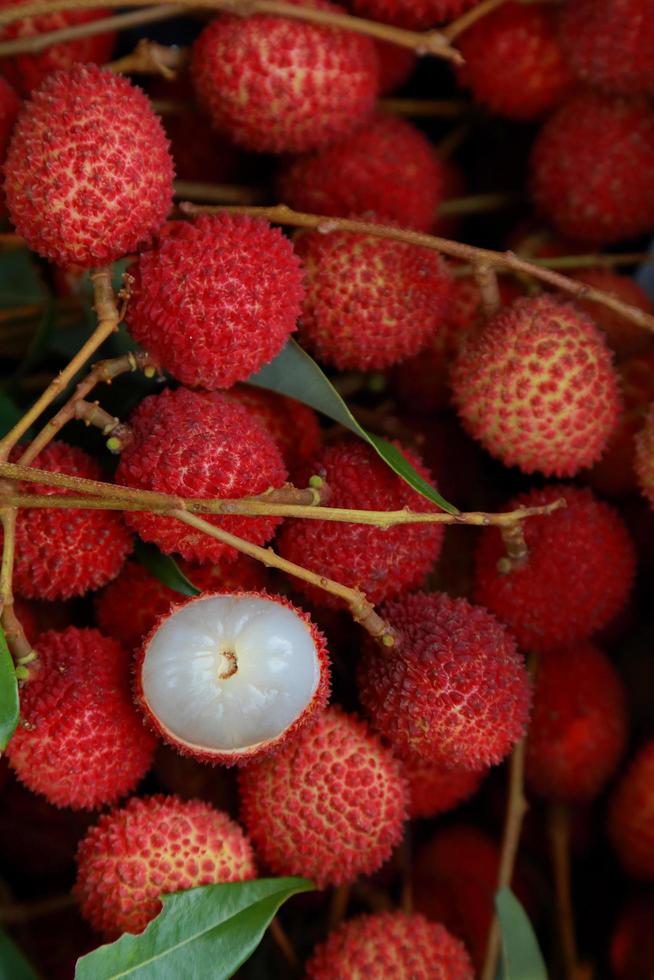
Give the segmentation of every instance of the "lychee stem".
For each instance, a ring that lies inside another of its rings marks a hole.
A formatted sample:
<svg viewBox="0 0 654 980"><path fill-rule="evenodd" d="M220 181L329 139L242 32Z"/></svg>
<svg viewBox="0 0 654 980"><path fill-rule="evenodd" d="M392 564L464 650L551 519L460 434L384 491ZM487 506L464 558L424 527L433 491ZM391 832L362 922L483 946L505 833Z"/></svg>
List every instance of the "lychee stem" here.
<svg viewBox="0 0 654 980"><path fill-rule="evenodd" d="M556 912L558 936L563 960L564 975L567 980L575 980L578 976L578 958L575 929L574 905L572 899L570 865L570 810L566 805L553 803L549 805L547 822L556 899Z"/></svg>
<svg viewBox="0 0 654 980"><path fill-rule="evenodd" d="M0 907L0 925L11 925L24 924L74 906L78 903L71 893L60 894L43 900L10 904Z"/></svg>
<svg viewBox="0 0 654 980"><path fill-rule="evenodd" d="M471 111L472 103L463 99L438 99L384 98L379 100L377 104L380 109L391 114L412 118L457 118Z"/></svg>
<svg viewBox="0 0 654 980"><path fill-rule="evenodd" d="M498 312L502 305L497 275L493 267L485 262L477 262L474 267L474 273L476 282L480 293L482 309L486 318L490 319Z"/></svg>
<svg viewBox="0 0 654 980"><path fill-rule="evenodd" d="M113 452L118 452L125 448L133 439L133 433L129 426L121 422L119 418L111 415L99 405L99 402L89 402L82 399L75 402L74 409L76 418L84 421L86 426L93 426L99 429L107 439L107 447Z"/></svg>
<svg viewBox="0 0 654 980"><path fill-rule="evenodd" d="M294 974L300 973L300 961L290 940L277 915L271 922L268 930L275 944L284 958L287 964Z"/></svg>
<svg viewBox="0 0 654 980"><path fill-rule="evenodd" d="M645 329L654 332L654 316L622 302L614 296L567 277L538 264L521 258L511 251L498 252L415 231L353 219L324 216L295 211L282 204L269 207L245 206L200 206L185 202L180 205L180 210L189 217L201 213L237 213L263 217L272 223L296 227L310 228L326 234L332 232L345 231L399 241L432 249L474 264L482 261L494 268L502 268L532 276L576 297L596 301Z"/></svg>
<svg viewBox="0 0 654 980"><path fill-rule="evenodd" d="M463 33L478 20L486 16L497 8L505 4L508 0L483 0L474 7L449 24L443 29L443 33L449 41L453 41Z"/></svg>
<svg viewBox="0 0 654 980"><path fill-rule="evenodd" d="M349 884L344 884L333 888L331 896L328 915L328 928L330 932L339 926L342 921L346 916L349 903L351 890Z"/></svg>
<svg viewBox="0 0 654 980"><path fill-rule="evenodd" d="M187 62L189 55L189 48L162 45L146 38L141 38L132 52L106 65L106 67L117 73L155 74L160 75L169 80L174 79Z"/></svg>

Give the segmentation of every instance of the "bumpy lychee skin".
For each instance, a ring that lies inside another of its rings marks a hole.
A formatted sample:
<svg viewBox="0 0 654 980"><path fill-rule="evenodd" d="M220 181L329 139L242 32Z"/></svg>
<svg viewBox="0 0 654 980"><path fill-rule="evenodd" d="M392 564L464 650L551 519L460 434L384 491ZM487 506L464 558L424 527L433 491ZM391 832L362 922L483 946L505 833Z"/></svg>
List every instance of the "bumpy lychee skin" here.
<svg viewBox="0 0 654 980"><path fill-rule="evenodd" d="M642 427L635 438L635 448L634 465L639 487L654 508L654 403L649 409Z"/></svg>
<svg viewBox="0 0 654 980"><path fill-rule="evenodd" d="M278 182L279 199L298 210L333 216L375 214L378 221L386 217L404 227L427 231L432 228L443 193L443 171L435 150L420 131L408 122L396 117L378 115L352 135L317 154L300 157L283 171Z"/></svg>
<svg viewBox="0 0 654 980"><path fill-rule="evenodd" d="M117 576L125 559L132 549L132 539L120 514L108 511L34 508L21 510L17 519L13 588L21 596L34 599L67 599L101 587ZM54 441L36 457L32 465L43 470L96 480L102 479L101 469L96 461L80 449ZM43 495L68 493L56 487L30 483L20 484L21 492Z"/></svg>
<svg viewBox="0 0 654 980"><path fill-rule="evenodd" d="M76 264L87 267L104 265L144 246L164 221L171 206L173 169L163 128L145 95L124 77L93 65L76 65L70 69L54 72L35 90L15 126L5 166L5 188L9 213L17 231L34 251L60 265Z"/></svg>
<svg viewBox="0 0 654 980"><path fill-rule="evenodd" d="M609 812L609 834L619 858L626 872L636 878L654 879L654 741L649 741L642 746L635 756L613 792Z"/></svg>
<svg viewBox="0 0 654 980"><path fill-rule="evenodd" d="M129 687L129 654L114 639L103 636L98 630L69 627L61 632L49 631L41 635L38 642L38 666L31 668L31 677L21 690L21 721L6 750L7 757L17 776L33 792L41 793L51 803L76 809L92 809L112 803L133 790L152 764L155 740L146 729L131 699Z"/></svg>
<svg viewBox="0 0 654 980"><path fill-rule="evenodd" d="M592 300L576 299L575 304L585 311L606 334L608 344L614 351L618 359L623 359L640 353L652 347L652 335L620 314L603 305ZM597 268L571 271L572 277L594 288L610 294L625 303L650 314L653 312L653 304L647 293L632 277L618 274L612 270Z"/></svg>
<svg viewBox="0 0 654 980"><path fill-rule="evenodd" d="M119 575L98 596L95 605L97 623L103 633L116 639L129 649L137 647L159 619L170 610L173 605L183 601L183 596L158 580L146 568L134 561L127 561ZM193 565L181 559L177 562L180 569L194 586L204 592L261 591L265 589L267 578L264 565L240 553L234 560L221 560L218 564Z"/></svg>
<svg viewBox="0 0 654 980"><path fill-rule="evenodd" d="M279 450L271 437L252 414L223 394L198 392L180 388L145 398L130 418L135 440L122 452L116 475L117 482L128 486L185 496L235 498L259 493L285 484L286 472ZM146 513L130 513L128 522L145 541L153 541L167 553L177 552L190 561L202 563L219 561L227 556L236 557L233 548L172 519ZM211 523L257 544L264 544L273 534L280 520L272 517L209 517Z"/></svg>
<svg viewBox="0 0 654 980"><path fill-rule="evenodd" d="M353 0L352 6L357 15L411 29L426 28L457 17L476 4L479 0Z"/></svg>
<svg viewBox="0 0 654 980"><path fill-rule="evenodd" d="M573 84L573 77L566 63L557 38L557 12L546 5L529 5L513 2L505 4L479 20L457 40L457 44L465 60L459 79L470 88L475 99L495 113L515 120L530 120L540 117L560 104Z"/></svg>
<svg viewBox="0 0 654 980"><path fill-rule="evenodd" d="M409 784L409 815L411 819L420 818L430 818L453 809L476 794L487 773L487 768L478 771L462 769L447 769L441 765L425 764L409 759L403 760L404 772Z"/></svg>
<svg viewBox="0 0 654 980"><path fill-rule="evenodd" d="M22 53L0 60L0 71L20 93L27 95L43 81L46 76L56 70L69 68L76 63L90 63L103 64L109 60L116 37L115 32L105 32L82 38L78 38L51 45L37 53ZM110 10L100 7L92 10L68 10L21 18L0 28L0 38L5 41L17 38L25 38L98 20L110 15ZM0 10L12 8L27 0L0 0Z"/></svg>
<svg viewBox="0 0 654 980"><path fill-rule="evenodd" d="M360 663L358 674L359 697L375 729L388 739L399 755L452 768L475 770L501 761L525 731L529 714L530 684L524 662L506 628L484 609L442 593L415 593L384 603L381 614L398 634L397 647L392 657L382 657L369 646Z"/></svg>
<svg viewBox="0 0 654 980"><path fill-rule="evenodd" d="M239 17L223 15L216 18L204 30L193 46L191 68L196 89L216 128L229 134L236 143L252 150L267 152L304 152L322 147L348 134L364 121L371 112L378 92L378 62L373 40L359 34L272 16ZM342 9L321 0L312 0L312 6L334 11Z"/></svg>
<svg viewBox="0 0 654 980"><path fill-rule="evenodd" d="M352 882L358 875L375 872L388 857L401 836L406 810L406 787L400 764L362 722L331 706L304 728L275 755L260 762L256 761L240 771L241 813L244 824L262 860L276 874L299 874L315 880L320 888Z"/></svg>
<svg viewBox="0 0 654 980"><path fill-rule="evenodd" d="M474 599L490 610L511 629L522 649L544 651L571 645L589 637L610 623L625 604L633 582L635 567L634 547L622 519L612 507L596 498L590 490L564 485L551 485L512 498L505 509L546 505L562 497L567 506L548 515L532 517L524 522L523 528L529 553L525 561L506 574L498 569L498 563L506 554L499 531L491 527L482 531L476 556Z"/></svg>
<svg viewBox="0 0 654 980"><path fill-rule="evenodd" d="M12 87L5 79L0 76L0 162L4 162L5 157L10 138L16 118L21 107L21 101Z"/></svg>
<svg viewBox="0 0 654 980"><path fill-rule="evenodd" d="M279 353L296 326L303 294L301 266L288 239L262 219L227 214L201 217L192 222L178 222L167 226L153 249L142 254L133 272L135 281L126 319L133 338L156 358L163 367L184 384L207 389L228 388L237 380L244 380Z"/></svg>
<svg viewBox="0 0 654 980"><path fill-rule="evenodd" d="M335 977L392 977L398 980L473 980L473 971L471 962L463 944L438 923L431 923L421 915L397 911L361 916L344 923L316 947L305 968L307 980L331 980Z"/></svg>
<svg viewBox="0 0 654 980"><path fill-rule="evenodd" d="M560 41L569 63L580 80L613 94L627 95L654 94L654 23L648 0L576 0L565 5L561 14Z"/></svg>
<svg viewBox="0 0 654 980"><path fill-rule="evenodd" d="M563 235L572 239L597 244L618 241L651 231L654 226L654 113L647 101L612 98L594 93L583 93L566 102L544 125L534 144L531 161L531 193L542 215Z"/></svg>
<svg viewBox="0 0 654 980"><path fill-rule="evenodd" d="M524 473L540 472L547 476L570 476L599 459L620 412L619 383L605 339L593 322L572 305L546 296L519 300L498 314L479 335L467 341L453 368L451 379L454 400L465 427L489 452L508 466L519 466Z"/></svg>
<svg viewBox="0 0 654 980"><path fill-rule="evenodd" d="M382 529L368 525L289 519L284 524L278 539L278 551L286 558L322 575L363 591L373 603L388 597L421 585L440 553L444 534L441 525L403 525ZM373 450L362 442L348 437L328 447L309 469L323 478L330 489L329 505L335 507L370 510L398 510L406 507L422 512L435 510L433 505L411 488L382 461ZM343 603L322 590L298 581L297 586L318 605L339 609ZM416 454L403 450L405 457L429 480L429 475Z"/></svg>
<svg viewBox="0 0 654 980"><path fill-rule="evenodd" d="M619 676L606 656L590 643L583 643L574 647L551 652L541 658L535 683L533 707L527 745L526 777L529 789L550 800L572 803L588 802L598 795L614 772L625 746L627 734L627 721L624 691Z"/></svg>
<svg viewBox="0 0 654 980"><path fill-rule="evenodd" d="M124 932L140 933L161 909L160 895L203 885L252 879L256 871L250 844L239 826L225 813L199 800L184 801L175 796L157 795L130 799L124 807L102 815L96 825L90 829L78 848L75 893L84 916L106 939L113 940Z"/></svg>
<svg viewBox="0 0 654 980"><path fill-rule="evenodd" d="M145 639L135 667L137 699L153 729L180 752L206 762L228 765L242 764L278 749L301 729L317 711L325 707L329 691L329 669L325 640L307 614L280 596L241 592L232 594L211 592L178 606L162 616Z"/></svg>
<svg viewBox="0 0 654 980"><path fill-rule="evenodd" d="M318 359L341 369L365 370L386 368L416 353L443 327L447 312L451 281L445 261L436 252L399 242L348 233L323 234L316 232L303 235L297 240L296 247L303 261L306 274L306 291L300 329L301 341Z"/></svg>

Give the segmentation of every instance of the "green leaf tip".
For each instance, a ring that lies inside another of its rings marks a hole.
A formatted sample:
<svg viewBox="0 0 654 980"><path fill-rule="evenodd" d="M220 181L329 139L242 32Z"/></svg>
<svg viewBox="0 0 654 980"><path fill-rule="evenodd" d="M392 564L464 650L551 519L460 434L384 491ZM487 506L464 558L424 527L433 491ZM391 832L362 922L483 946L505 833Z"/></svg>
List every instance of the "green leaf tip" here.
<svg viewBox="0 0 654 980"><path fill-rule="evenodd" d="M0 625L0 750L5 750L16 728L19 718L19 701L17 672L8 647L4 631Z"/></svg>
<svg viewBox="0 0 654 980"><path fill-rule="evenodd" d="M169 556L164 554L154 545L137 540L134 549L134 557L157 579L173 591L188 597L193 597L200 594L201 590L196 587L179 568L176 562Z"/></svg>
<svg viewBox="0 0 654 980"><path fill-rule="evenodd" d="M502 962L499 976L501 980L548 980L547 969L531 924L522 906L510 888L505 887L496 892L495 905L500 924L502 945Z"/></svg>

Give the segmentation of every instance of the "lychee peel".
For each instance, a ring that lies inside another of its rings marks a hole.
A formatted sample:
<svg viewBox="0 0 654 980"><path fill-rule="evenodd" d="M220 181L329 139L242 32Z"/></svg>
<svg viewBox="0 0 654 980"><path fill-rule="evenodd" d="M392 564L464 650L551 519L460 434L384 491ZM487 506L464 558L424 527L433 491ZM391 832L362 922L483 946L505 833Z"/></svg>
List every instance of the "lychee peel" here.
<svg viewBox="0 0 654 980"><path fill-rule="evenodd" d="M642 427L635 437L634 465L639 487L654 508L654 403L648 410Z"/></svg>
<svg viewBox="0 0 654 980"><path fill-rule="evenodd" d="M353 9L360 16L410 29L427 28L457 17L476 4L479 0L353 0Z"/></svg>
<svg viewBox="0 0 654 980"><path fill-rule="evenodd" d="M654 880L654 741L649 740L641 746L622 775L613 792L610 803L608 828L610 837L624 870L631 876L641 879Z"/></svg>
<svg viewBox="0 0 654 980"><path fill-rule="evenodd" d="M445 768L441 765L418 762L409 758L403 759L404 773L409 783L409 815L411 819L420 818L430 818L452 810L475 795L488 772L486 768L480 770L454 769Z"/></svg>

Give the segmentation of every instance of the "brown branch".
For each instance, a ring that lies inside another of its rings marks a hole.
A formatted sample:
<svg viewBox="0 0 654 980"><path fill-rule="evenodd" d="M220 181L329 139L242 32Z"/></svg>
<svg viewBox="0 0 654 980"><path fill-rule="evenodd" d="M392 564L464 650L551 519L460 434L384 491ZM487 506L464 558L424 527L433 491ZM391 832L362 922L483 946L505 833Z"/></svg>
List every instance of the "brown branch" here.
<svg viewBox="0 0 654 980"><path fill-rule="evenodd" d="M294 974L298 974L300 970L300 962L292 943L288 935L284 929L278 916L275 916L272 920L269 926L269 932L274 942L284 959L287 965Z"/></svg>
<svg viewBox="0 0 654 980"><path fill-rule="evenodd" d="M482 0L482 1L445 27L442 32L450 42L456 39L477 21L508 1L506 0Z"/></svg>
<svg viewBox="0 0 654 980"><path fill-rule="evenodd" d="M138 42L133 51L119 59L106 65L106 67L117 73L155 74L160 75L169 80L175 79L178 73L187 63L189 56L188 48L162 45L143 37Z"/></svg>
<svg viewBox="0 0 654 980"><path fill-rule="evenodd" d="M501 300L498 282L497 275L493 267L485 262L480 262L474 265L474 273L481 299L481 303L484 314L487 319L491 319L501 308Z"/></svg>
<svg viewBox="0 0 654 980"><path fill-rule="evenodd" d="M550 804L548 811L548 832L556 898L556 914L558 935L566 980L578 980L578 960L575 927L574 905L572 900L570 868L570 812L568 806L557 804Z"/></svg>
<svg viewBox="0 0 654 980"><path fill-rule="evenodd" d="M194 201L213 203L255 204L266 196L261 188L226 184L216 184L177 180L174 184L174 193L177 198L183 198Z"/></svg>
<svg viewBox="0 0 654 980"><path fill-rule="evenodd" d="M506 551L506 555L498 560L497 569L502 574L507 574L524 564L529 555L522 522L518 521L500 528L501 534Z"/></svg>
<svg viewBox="0 0 654 980"><path fill-rule="evenodd" d="M196 214L226 212L247 214L264 217L272 223L318 230L324 233L335 231L345 231L399 241L432 249L473 264L484 262L495 269L507 269L513 272L529 275L575 297L595 301L619 314L643 328L654 332L654 316L642 310L624 303L614 296L562 275L537 263L523 259L511 251L502 253L427 234L361 220L324 216L294 211L283 204L269 207L241 206L200 206L189 203L181 203L180 210L191 217Z"/></svg>
<svg viewBox="0 0 654 980"><path fill-rule="evenodd" d="M48 898L31 902L17 903L0 907L0 925L13 925L24 924L74 906L77 902L72 894L68 893Z"/></svg>
<svg viewBox="0 0 654 980"><path fill-rule="evenodd" d="M335 887L332 891L329 908L328 917L328 925L329 931L336 929L341 923L346 915L350 899L351 889L349 884L345 884Z"/></svg>
<svg viewBox="0 0 654 980"><path fill-rule="evenodd" d="M472 109L472 102L461 99L423 99L401 98L383 98L378 101L378 108L387 113L414 118L458 118Z"/></svg>
<svg viewBox="0 0 654 980"><path fill-rule="evenodd" d="M133 433L130 427L122 422L118 417L112 416L100 406L99 402L89 402L82 399L76 401L74 405L74 417L84 421L86 426L93 426L99 429L107 439L107 448L114 453L118 453L133 441Z"/></svg>

